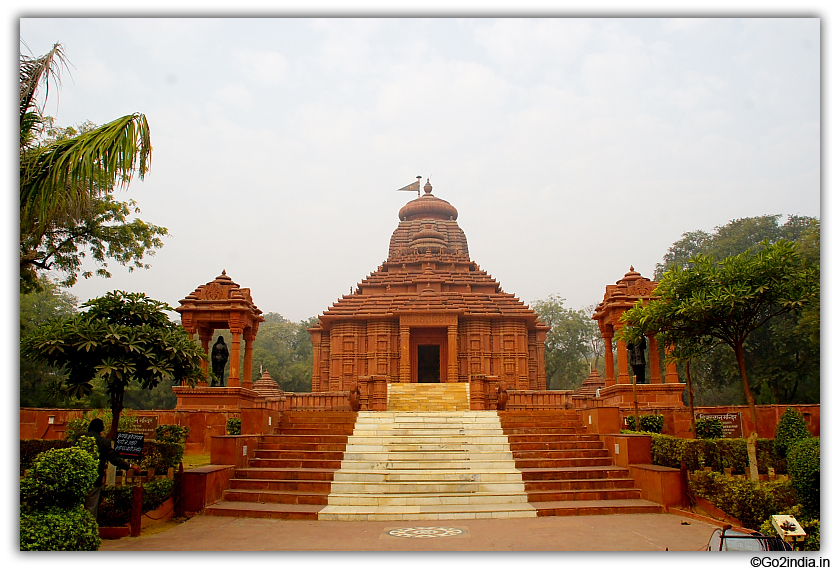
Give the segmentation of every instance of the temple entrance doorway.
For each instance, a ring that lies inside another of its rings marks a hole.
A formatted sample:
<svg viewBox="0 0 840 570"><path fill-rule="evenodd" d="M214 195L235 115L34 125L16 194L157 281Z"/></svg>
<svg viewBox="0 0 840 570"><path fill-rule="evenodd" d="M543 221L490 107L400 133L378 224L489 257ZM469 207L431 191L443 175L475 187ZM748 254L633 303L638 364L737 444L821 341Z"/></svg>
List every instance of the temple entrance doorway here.
<svg viewBox="0 0 840 570"><path fill-rule="evenodd" d="M446 365L447 359L447 330L443 327L421 327L411 329L411 383L444 383L448 382Z"/></svg>
<svg viewBox="0 0 840 570"><path fill-rule="evenodd" d="M417 373L418 383L439 383L441 366L440 357L440 345L418 345Z"/></svg>

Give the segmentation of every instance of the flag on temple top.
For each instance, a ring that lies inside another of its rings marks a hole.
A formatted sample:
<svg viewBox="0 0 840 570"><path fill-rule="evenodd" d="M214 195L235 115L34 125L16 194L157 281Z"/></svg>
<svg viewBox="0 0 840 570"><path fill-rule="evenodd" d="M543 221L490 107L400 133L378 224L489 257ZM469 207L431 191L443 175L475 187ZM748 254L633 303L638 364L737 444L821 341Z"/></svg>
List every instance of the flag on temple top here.
<svg viewBox="0 0 840 570"><path fill-rule="evenodd" d="M416 181L406 186L399 189L397 190L400 191L416 191L419 197L420 191L420 187L419 185L421 177L417 177Z"/></svg>

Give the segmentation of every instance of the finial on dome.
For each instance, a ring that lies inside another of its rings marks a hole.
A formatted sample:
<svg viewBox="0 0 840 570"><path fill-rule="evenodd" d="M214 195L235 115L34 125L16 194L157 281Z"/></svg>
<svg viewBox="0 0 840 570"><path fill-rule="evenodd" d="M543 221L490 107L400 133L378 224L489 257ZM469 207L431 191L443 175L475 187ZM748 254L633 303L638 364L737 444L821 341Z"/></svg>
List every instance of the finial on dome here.
<svg viewBox="0 0 840 570"><path fill-rule="evenodd" d="M425 185L424 186L424 190L427 195L431 194L432 190L432 186L430 183L430 181L428 177Z"/></svg>
<svg viewBox="0 0 840 570"><path fill-rule="evenodd" d="M633 266L631 264L630 269L631 272L635 271Z"/></svg>
<svg viewBox="0 0 840 570"><path fill-rule="evenodd" d="M225 276L226 274L226 272L224 268L221 273L222 276Z"/></svg>

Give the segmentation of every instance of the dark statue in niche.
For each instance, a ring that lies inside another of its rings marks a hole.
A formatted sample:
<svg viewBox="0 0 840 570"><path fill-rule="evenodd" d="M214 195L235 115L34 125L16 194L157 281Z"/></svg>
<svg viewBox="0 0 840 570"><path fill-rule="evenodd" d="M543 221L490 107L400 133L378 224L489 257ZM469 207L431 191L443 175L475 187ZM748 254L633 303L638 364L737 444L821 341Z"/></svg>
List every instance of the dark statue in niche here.
<svg viewBox="0 0 840 570"><path fill-rule="evenodd" d="M217 341L213 346L211 354L212 370L217 379L212 380L211 386L217 386L221 387L224 386L224 372L229 356L228 348L227 347L222 336L219 336ZM218 379L218 384L216 383Z"/></svg>
<svg viewBox="0 0 840 570"><path fill-rule="evenodd" d="M646 366L645 356L646 342L643 336L637 343L627 343L628 362L631 367L637 383L645 383L645 364Z"/></svg>

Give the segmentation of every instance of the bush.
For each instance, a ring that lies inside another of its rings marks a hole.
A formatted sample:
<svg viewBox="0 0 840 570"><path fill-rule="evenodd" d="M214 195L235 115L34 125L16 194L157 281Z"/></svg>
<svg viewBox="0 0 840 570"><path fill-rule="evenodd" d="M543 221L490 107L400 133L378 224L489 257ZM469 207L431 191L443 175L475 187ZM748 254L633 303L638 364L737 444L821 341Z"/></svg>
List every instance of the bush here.
<svg viewBox="0 0 840 570"><path fill-rule="evenodd" d="M789 446L794 442L812 437L809 431L803 415L795 409L788 407L781 417L775 432L775 445L777 454L783 457L787 456Z"/></svg>
<svg viewBox="0 0 840 570"><path fill-rule="evenodd" d="M820 519L820 438L809 437L792 443L788 448L788 470L799 498L799 502L803 505L805 514L814 518Z"/></svg>
<svg viewBox="0 0 840 570"><path fill-rule="evenodd" d="M35 459L39 454L49 449L62 448L67 448L72 446L72 442L61 440L20 439L20 476L23 476L26 470L31 469Z"/></svg>
<svg viewBox="0 0 840 570"><path fill-rule="evenodd" d="M684 439L666 435L651 434L651 450L653 464L679 469L683 458L689 471L694 471L709 467L722 473L725 468L731 468L734 473L746 473L748 464L746 440L742 438L732 439ZM774 453L773 440L759 439L757 443L757 456L759 472L766 473L768 467L774 468L778 474L784 472L784 462Z"/></svg>
<svg viewBox="0 0 840 570"><path fill-rule="evenodd" d="M47 510L29 513L22 511L20 515L20 551L94 551L98 549L100 542L97 524L90 512L81 505L68 510L53 508Z"/></svg>
<svg viewBox="0 0 840 570"><path fill-rule="evenodd" d="M171 424L167 424L157 426L155 432L155 438L158 442L167 443L176 443L185 444L190 434L190 428Z"/></svg>
<svg viewBox="0 0 840 570"><path fill-rule="evenodd" d="M655 433L660 434L664 426L664 415L652 415L639 415L639 421L642 432ZM628 426L631 431L636 431L635 424L635 416L633 415L627 417Z"/></svg>
<svg viewBox="0 0 840 570"><path fill-rule="evenodd" d="M731 477L716 472L697 471L691 474L689 481L691 491L705 498L729 515L738 519L748 528L756 530L772 515L793 507L796 503L796 493L790 481L757 482L746 479Z"/></svg>
<svg viewBox="0 0 840 570"><path fill-rule="evenodd" d="M819 518L810 518L803 512L802 505L796 505L781 512L771 514L780 514L793 516L802 527L807 534L806 538L803 545L803 550L808 551L820 551L820 522ZM766 536L775 536L778 534L769 518L761 526L759 531Z"/></svg>
<svg viewBox="0 0 840 570"><path fill-rule="evenodd" d="M87 432L90 423L93 419L98 418L102 419L105 427L103 433L107 435L110 431L110 427L112 422L112 412L109 410L95 410L85 413L83 417L73 419L68 422L65 434L65 440L75 443L79 437ZM130 432L134 430L136 426L136 416L130 412L125 411L120 414L118 431L125 432Z"/></svg>
<svg viewBox="0 0 840 570"><path fill-rule="evenodd" d="M180 443L165 443L157 441L149 441L144 443L143 455L139 464L142 470L154 469L158 474L166 473L169 468L177 468L182 460L184 452L184 445Z"/></svg>
<svg viewBox="0 0 840 570"><path fill-rule="evenodd" d="M28 512L55 507L66 509L72 509L82 504L86 494L92 487L97 477L98 469L97 460L89 453L79 448L49 449L37 457L27 475L20 482L20 496L21 504Z"/></svg>
<svg viewBox="0 0 840 570"><path fill-rule="evenodd" d="M99 521L104 526L121 526L126 524L130 521L133 501L133 486L104 486L102 492L102 500L99 511ZM161 479L143 483L143 502L142 509L143 513L156 509L171 496L175 481L167 479Z"/></svg>
<svg viewBox="0 0 840 570"><path fill-rule="evenodd" d="M724 426L722 420L715 418L701 418L695 420L696 430L695 436L700 439L719 439L724 437Z"/></svg>
<svg viewBox="0 0 840 570"><path fill-rule="evenodd" d="M241 418L228 418L226 426L226 431L228 435L241 435Z"/></svg>

